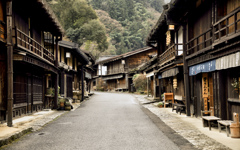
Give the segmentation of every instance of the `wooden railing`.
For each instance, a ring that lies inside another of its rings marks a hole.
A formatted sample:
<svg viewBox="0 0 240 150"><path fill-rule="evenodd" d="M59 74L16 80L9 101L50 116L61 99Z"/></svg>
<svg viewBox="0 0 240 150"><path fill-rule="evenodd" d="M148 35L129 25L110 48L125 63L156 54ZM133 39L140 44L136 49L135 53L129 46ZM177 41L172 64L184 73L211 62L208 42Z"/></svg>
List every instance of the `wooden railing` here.
<svg viewBox="0 0 240 150"><path fill-rule="evenodd" d="M4 31L5 27L5 22L4 22L0 20L0 40L4 42L6 41L5 38L5 29Z"/></svg>
<svg viewBox="0 0 240 150"><path fill-rule="evenodd" d="M124 68L119 68L121 69L116 68L118 69L112 69L107 71L107 75L113 74L122 73L124 72Z"/></svg>
<svg viewBox="0 0 240 150"><path fill-rule="evenodd" d="M240 31L240 7L238 8L229 14L224 17L213 25L213 29L214 37L213 41L215 42L222 39L224 40L223 38L234 34Z"/></svg>
<svg viewBox="0 0 240 150"><path fill-rule="evenodd" d="M16 27L14 28L15 32L15 42L16 46L24 49L38 56L39 56L44 59L50 62L50 63L54 63L54 56L50 51L45 48L39 43L28 35L23 32L17 28Z"/></svg>
<svg viewBox="0 0 240 150"><path fill-rule="evenodd" d="M174 44L171 46L164 52L159 56L159 64L161 64L175 58L177 56L181 56L183 51L183 49L179 49L178 47L184 45L182 44Z"/></svg>
<svg viewBox="0 0 240 150"><path fill-rule="evenodd" d="M221 19L217 22L209 29L203 33L193 38L187 42L187 55L190 55L199 51L202 50L206 49L211 48L218 44L226 41L238 36L240 36L240 7L235 10Z"/></svg>
<svg viewBox="0 0 240 150"><path fill-rule="evenodd" d="M212 45L212 30L211 28L209 29L203 33L193 38L187 42L187 55L189 55L201 50L208 47Z"/></svg>

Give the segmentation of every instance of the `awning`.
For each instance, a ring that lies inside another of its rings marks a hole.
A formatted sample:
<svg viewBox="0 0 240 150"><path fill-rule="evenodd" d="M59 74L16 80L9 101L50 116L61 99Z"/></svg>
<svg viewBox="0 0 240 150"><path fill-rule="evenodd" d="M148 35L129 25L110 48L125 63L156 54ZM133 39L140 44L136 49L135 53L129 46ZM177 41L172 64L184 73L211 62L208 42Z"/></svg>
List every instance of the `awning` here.
<svg viewBox="0 0 240 150"><path fill-rule="evenodd" d="M154 72L153 71L147 74L146 73L146 77L150 77L154 75Z"/></svg>
<svg viewBox="0 0 240 150"><path fill-rule="evenodd" d="M213 61L210 61L203 63L193 66L189 67L189 76L191 76L195 75L199 73L206 72L211 72L216 70L216 60L211 60Z"/></svg>
<svg viewBox="0 0 240 150"><path fill-rule="evenodd" d="M102 77L103 80L111 80L116 79L123 78L123 74L119 75L115 75L106 77Z"/></svg>
<svg viewBox="0 0 240 150"><path fill-rule="evenodd" d="M161 77L162 75L162 79L163 78L171 77L177 75L179 73L179 69L177 68L173 68L171 69L166 71L162 73Z"/></svg>
<svg viewBox="0 0 240 150"><path fill-rule="evenodd" d="M226 56L222 57L216 60L216 70L221 70L231 68L240 66L240 52L239 52Z"/></svg>

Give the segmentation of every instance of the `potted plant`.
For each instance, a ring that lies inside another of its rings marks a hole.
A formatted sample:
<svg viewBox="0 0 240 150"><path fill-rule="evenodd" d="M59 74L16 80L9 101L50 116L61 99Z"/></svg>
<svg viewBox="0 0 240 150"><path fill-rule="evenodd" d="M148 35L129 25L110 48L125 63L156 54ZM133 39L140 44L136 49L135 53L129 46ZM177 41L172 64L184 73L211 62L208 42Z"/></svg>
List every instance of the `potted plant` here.
<svg viewBox="0 0 240 150"><path fill-rule="evenodd" d="M162 103L164 102L160 102L156 105L161 108L162 108L164 104Z"/></svg>
<svg viewBox="0 0 240 150"><path fill-rule="evenodd" d="M233 80L231 84L231 85L238 94L239 91L239 80L238 82L237 78L233 78Z"/></svg>
<svg viewBox="0 0 240 150"><path fill-rule="evenodd" d="M65 104L65 98L58 98L59 111L60 110L64 110Z"/></svg>

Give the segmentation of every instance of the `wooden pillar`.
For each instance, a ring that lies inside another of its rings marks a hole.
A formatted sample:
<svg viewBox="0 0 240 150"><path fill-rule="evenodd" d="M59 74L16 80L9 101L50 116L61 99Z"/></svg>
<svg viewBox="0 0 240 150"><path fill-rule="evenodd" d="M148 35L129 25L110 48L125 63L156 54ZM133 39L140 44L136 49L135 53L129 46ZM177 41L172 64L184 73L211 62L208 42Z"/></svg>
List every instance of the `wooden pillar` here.
<svg viewBox="0 0 240 150"><path fill-rule="evenodd" d="M149 97L149 77L147 77L147 97Z"/></svg>
<svg viewBox="0 0 240 150"><path fill-rule="evenodd" d="M156 97L156 77L154 73L153 78L153 91L154 89L153 94L153 99L157 98Z"/></svg>
<svg viewBox="0 0 240 150"><path fill-rule="evenodd" d="M84 68L82 64L81 69L81 87L82 93L82 97L81 101L85 100L84 99L84 69L82 68Z"/></svg>
<svg viewBox="0 0 240 150"><path fill-rule="evenodd" d="M31 71L31 113L33 113L33 71Z"/></svg>
<svg viewBox="0 0 240 150"><path fill-rule="evenodd" d="M128 84L129 86L128 78L128 74L126 72L125 77L125 82L126 80L125 86L126 84L126 90L127 88L129 92L129 88Z"/></svg>
<svg viewBox="0 0 240 150"><path fill-rule="evenodd" d="M186 36L187 38L186 29L186 24L184 24L183 27L183 59L184 67L183 65L184 71L184 84L185 90L186 106L186 110L187 116L190 116L190 99L189 78L188 65L186 59L187 50L186 43Z"/></svg>
<svg viewBox="0 0 240 150"><path fill-rule="evenodd" d="M54 107L52 108L57 109L58 105L57 107L58 95L58 88L59 76L58 72L56 72L55 77L55 86L54 84L55 92L54 103ZM61 35L59 39L59 36L56 36L56 42L55 40L56 46L55 61L55 67L58 68L58 50L59 46L58 48L58 42L62 39ZM55 44L53 43L52 43L53 45ZM54 49L54 46L53 47Z"/></svg>
<svg viewBox="0 0 240 150"><path fill-rule="evenodd" d="M55 93L54 100L54 104L53 109L57 109L58 108L57 104L58 98L58 82L59 76L57 72L54 76L55 80L54 85Z"/></svg>
<svg viewBox="0 0 240 150"><path fill-rule="evenodd" d="M162 96L162 89L161 91L162 87L162 82L160 78L159 81L159 93L160 101L163 100L161 94Z"/></svg>
<svg viewBox="0 0 240 150"><path fill-rule="evenodd" d="M6 8L7 22L6 26L7 24L7 66L8 68L7 73L7 77L8 81L7 88L8 91L7 92L8 97L7 98L7 126L12 127L13 109L13 51L12 34L12 0L8 0L6 3Z"/></svg>

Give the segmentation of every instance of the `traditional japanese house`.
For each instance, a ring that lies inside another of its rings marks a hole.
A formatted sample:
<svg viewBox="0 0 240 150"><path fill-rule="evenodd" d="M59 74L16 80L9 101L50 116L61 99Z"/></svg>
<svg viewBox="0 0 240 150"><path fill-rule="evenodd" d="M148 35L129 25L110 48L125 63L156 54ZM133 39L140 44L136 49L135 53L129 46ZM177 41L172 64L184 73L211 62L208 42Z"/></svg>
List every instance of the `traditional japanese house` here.
<svg viewBox="0 0 240 150"><path fill-rule="evenodd" d="M187 37L186 58L185 58L189 68L190 84L190 91L192 102L194 108L192 113L199 117L200 114L200 110L209 110L213 111L214 115L223 119L232 119L233 112L240 113L239 87L240 67L240 48L239 39L240 35L239 31L240 27L240 1L228 0L219 1L211 0L209 1L197 1L191 6L195 9L191 9L186 17L187 22L186 26L187 32L186 31Z"/></svg>
<svg viewBox="0 0 240 150"><path fill-rule="evenodd" d="M150 55L151 56L157 53L157 50L153 48L149 47L145 47L145 48L140 49L130 52L120 55L114 57L109 59L104 60L98 63L103 65L107 67L107 73L106 75L102 75L102 80L106 81L107 89L104 90L106 90L113 91L111 90L118 91L128 91L132 82L132 76L128 73L131 71L135 68L151 59Z"/></svg>
<svg viewBox="0 0 240 150"><path fill-rule="evenodd" d="M88 65L85 65L84 68L85 75L84 78L85 76L84 82L85 80L85 89L86 93L85 91L85 96L88 96L89 92L90 94L93 89L93 83L94 79L93 78L94 74L96 71L94 67L92 66L95 64L95 60L93 56L89 52L85 51L82 50L84 54L88 57L88 61L89 61Z"/></svg>
<svg viewBox="0 0 240 150"><path fill-rule="evenodd" d="M153 76L154 94L155 97L160 97L164 93L173 93L175 99L181 100L185 97L184 92L183 68L183 30L181 25L177 24L172 24L171 19L172 15L168 12L169 6L165 4L164 9L165 9L161 15L157 23L151 31L147 40L147 45L158 49L158 61L152 66L147 69L146 68L147 76Z"/></svg>
<svg viewBox="0 0 240 150"><path fill-rule="evenodd" d="M85 72L83 68L89 63L89 61L88 56L84 55L86 54L80 50L78 44L67 41L60 41L59 44L59 55L58 59L59 65L59 80L60 94L62 97L66 97L73 98L73 95L75 95L74 99L79 100L83 100L84 93L85 92L80 89L84 89L86 87L81 87L85 84L81 84L83 80L84 82Z"/></svg>
<svg viewBox="0 0 240 150"><path fill-rule="evenodd" d="M93 66L94 70L94 72L92 84L92 89L95 90L103 90L106 89L104 90L108 89L106 87L106 81L104 81L102 80L102 76L107 75L107 67L100 63L104 60L109 59L116 56L117 55L108 55L106 56L101 56L98 58Z"/></svg>
<svg viewBox="0 0 240 150"><path fill-rule="evenodd" d="M239 24L240 5L240 1L226 0L219 1L213 0L198 0L194 1L188 0L172 0L165 8L165 19L169 30L171 24L175 26L174 31L182 32L183 54L183 64L185 95L187 107L187 115L201 116L201 110L208 111L206 110L211 110L214 115L223 119L232 119L232 113L235 112L240 113L239 84L240 69L239 48L239 36L240 22ZM161 28L163 24L159 23L149 36L148 42L150 46L155 41L154 37L159 36L164 34L167 29ZM161 51L162 47L158 47L158 51ZM154 34L158 32L160 34ZM163 72L161 78L163 78ZM177 78L178 83L179 78Z"/></svg>
<svg viewBox="0 0 240 150"><path fill-rule="evenodd" d="M58 50L54 50L54 41L58 46L58 42L61 38L64 31L51 10L48 6L45 0L38 1L36 0L27 0L24 2L16 0L1 1L0 2L1 10L0 8L1 31L5 31L6 38L1 34L1 42L7 42L7 47L1 47L1 63L0 71L2 76L1 83L1 94L0 98L1 120L7 120L8 126L12 126L12 117L19 117L25 114L40 110L43 108L45 101L45 96L48 87L52 87L55 92L51 91L51 93L54 97L52 105L55 109L57 106L58 84L58 62L57 64L58 56ZM6 11L6 14L2 11Z"/></svg>

